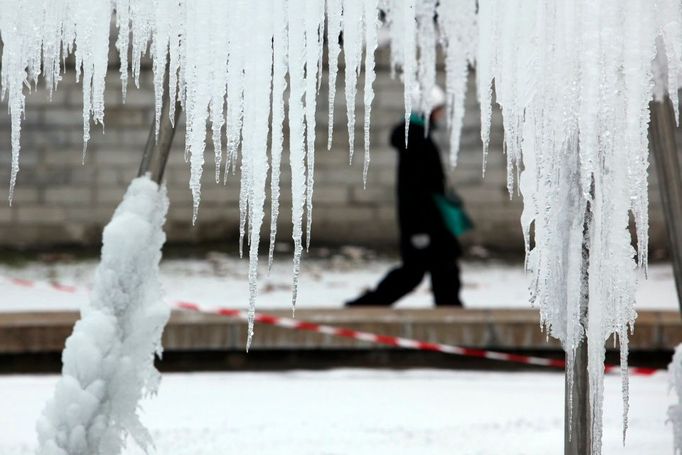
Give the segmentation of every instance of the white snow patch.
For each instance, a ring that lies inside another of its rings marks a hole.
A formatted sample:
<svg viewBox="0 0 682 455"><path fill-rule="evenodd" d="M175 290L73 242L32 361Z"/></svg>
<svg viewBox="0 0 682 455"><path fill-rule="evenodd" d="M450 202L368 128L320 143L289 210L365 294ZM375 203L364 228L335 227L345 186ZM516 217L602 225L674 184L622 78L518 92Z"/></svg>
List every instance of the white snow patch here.
<svg viewBox="0 0 682 455"><path fill-rule="evenodd" d="M243 260L223 254L211 254L209 260L165 259L160 264L160 277L167 301L191 301L210 306L224 306L246 310L249 302L249 289L243 285L249 274ZM79 291L74 293L59 292L46 286L22 287L0 279L0 290L4 298L0 301L0 312L77 310L88 302L87 288L92 287L96 264L93 260L79 262L29 263L19 268L0 265L0 276L37 280L43 282L53 281L77 287ZM377 259L358 264L346 263L332 259L310 259L303 264L299 308L341 308L343 303L375 285L398 262L386 259ZM460 264L462 271L462 298L467 308L529 308L527 278L522 264L507 264L495 261L483 262L464 261ZM638 285L636 309L678 311L678 306L671 264L663 263L649 266L648 280L641 280ZM287 309L291 303L290 265L286 259L276 259L269 274L264 263L260 265L258 295L260 310ZM428 308L433 306L429 280L425 279L416 290L397 303L397 308Z"/></svg>
<svg viewBox="0 0 682 455"><path fill-rule="evenodd" d="M344 369L318 372L309 372L165 374L163 386L155 398L144 403L143 423L150 429L159 455L243 454L282 455L356 454L365 455L448 455L452 454L505 455L541 455L563 453L563 375L558 373L493 373L429 370L389 371ZM631 427L627 445L621 446L620 385L617 376L605 377L605 387L604 452L625 455L672 454L670 428L665 423L665 410L672 400L666 393L666 374L658 374L653 377L632 377ZM35 444L31 427L58 378L53 376L1 376L0 381L0 454L33 455ZM125 455L140 455L140 449L131 447L124 450Z"/></svg>
<svg viewBox="0 0 682 455"><path fill-rule="evenodd" d="M674 442L674 455L682 454L682 343L676 349L671 363L668 368L670 379L670 384L677 398L677 403L670 406L668 410L668 417L673 426Z"/></svg>

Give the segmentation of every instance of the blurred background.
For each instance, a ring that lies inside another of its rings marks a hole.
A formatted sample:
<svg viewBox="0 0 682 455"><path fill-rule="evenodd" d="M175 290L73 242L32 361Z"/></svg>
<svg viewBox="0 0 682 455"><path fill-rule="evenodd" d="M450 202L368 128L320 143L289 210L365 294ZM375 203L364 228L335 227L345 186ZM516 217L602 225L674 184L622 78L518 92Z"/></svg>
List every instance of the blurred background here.
<svg viewBox="0 0 682 455"><path fill-rule="evenodd" d="M130 180L135 176L154 115L154 100L151 67L145 64L138 90L130 81L126 104L122 102L120 76L116 53L112 52L105 94L105 127L92 126L92 137L88 145L85 166L81 165L82 135L82 84L76 83L74 70L67 70L51 102L42 86L27 96L21 141L22 149L21 166L13 205L0 207L0 246L13 249L32 249L62 247L98 248L103 227L108 221ZM342 59L340 65L334 116L334 138L331 151L326 151L328 119L328 83L324 77L318 99L316 172L313 247L354 245L391 252L396 246L395 196L396 153L389 143L390 130L404 115L402 82L390 77L388 48L377 50L377 63L371 134L372 153L367 189L362 188L363 134L362 114L357 117L354 162L348 166L348 145ZM453 174L453 180L476 224L476 231L463 241L466 251L475 256L486 250L493 256L503 255L518 259L524 252L519 220L522 206L521 196L510 197L506 187L506 159L502 150L503 133L500 113L496 111L493 118L491 143L484 180L482 176L482 147L480 139L480 116L472 70L469 81L459 163ZM171 203L166 229L169 245L200 245L212 242L234 244L238 236L238 176L230 177L226 186L214 182L212 146L208 139L199 219L196 226L191 226L191 195L188 187L189 167L184 161L184 116L179 125L165 176ZM651 260L667 259L667 248L654 164L650 168ZM0 186L0 198L6 199L9 183L10 121L5 109L0 112L0 178L8 184ZM278 226L280 241L289 244L291 230L288 162L285 155L282 168L282 208ZM441 130L435 136L447 154L447 133ZM362 96L357 96L356 112L363 113ZM439 64L439 76L442 82L443 70Z"/></svg>

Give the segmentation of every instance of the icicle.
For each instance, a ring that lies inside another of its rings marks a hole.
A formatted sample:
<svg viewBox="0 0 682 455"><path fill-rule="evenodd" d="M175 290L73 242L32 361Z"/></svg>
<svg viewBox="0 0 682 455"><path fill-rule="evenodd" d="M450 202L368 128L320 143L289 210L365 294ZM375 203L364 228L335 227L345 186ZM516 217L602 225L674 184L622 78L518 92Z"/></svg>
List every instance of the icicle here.
<svg viewBox="0 0 682 455"><path fill-rule="evenodd" d="M163 84L166 71L169 63L168 59L170 36L170 29L172 25L170 21L170 11L158 9L154 18L156 26L154 32L152 45L154 82L155 108L155 136L158 141L158 134L161 117L161 110L165 88ZM170 104L174 104L173 99ZM125 51L127 53L127 45ZM121 53L121 48L118 52Z"/></svg>
<svg viewBox="0 0 682 455"><path fill-rule="evenodd" d="M252 339L255 314L255 302L257 295L258 252L260 240L260 232L264 215L265 190L268 168L266 149L269 129L272 57L272 30L271 5L265 8L257 2L251 2L246 16L242 18L254 32L252 38L245 43L245 51L253 57L248 59L245 66L245 79L249 82L245 85L244 102L243 158L249 161L248 179L250 236L249 265L249 291L248 334L246 348L248 352Z"/></svg>
<svg viewBox="0 0 682 455"><path fill-rule="evenodd" d="M355 123L355 112L356 86L359 73L362 54L363 34L363 0L343 0L343 48L345 63L345 92L347 116L347 126L349 142L349 163L353 162L352 161L354 149Z"/></svg>
<svg viewBox="0 0 682 455"><path fill-rule="evenodd" d="M83 76L83 137L84 143L82 160L84 164L87 144L90 138L90 119L94 120L95 124L104 122L104 87L106 74L108 66L109 30L111 15L109 6L94 2L82 4L77 8L75 53L77 69L81 68Z"/></svg>
<svg viewBox="0 0 682 455"><path fill-rule="evenodd" d="M305 115L307 138L306 160L307 168L306 195L306 252L309 248L311 239L312 221L315 154L316 122L315 118L316 110L316 99L318 83L318 70L322 55L324 16L324 3L317 0L306 0L305 7L305 29L306 37L305 58L306 62L305 91Z"/></svg>
<svg viewBox="0 0 682 455"><path fill-rule="evenodd" d="M129 66L128 57L130 30L130 0L116 0L115 5L116 13L116 24L118 28L118 32L116 46L119 55L120 63L120 71L122 99L125 104L127 92Z"/></svg>
<svg viewBox="0 0 682 455"><path fill-rule="evenodd" d="M181 39L179 33L169 33L168 52L169 86L169 97L170 103L169 116L169 120L174 127L175 117L176 101L181 100L184 106L184 91L178 88L183 86L184 75L181 71ZM181 29L184 27L184 21L181 12L183 10L176 5L167 5L166 13L170 15L169 20L173 27ZM177 0L166 0L169 2Z"/></svg>
<svg viewBox="0 0 682 455"><path fill-rule="evenodd" d="M415 9L415 0L405 0L400 2L401 8L401 15L403 30L402 32L403 36L403 75L405 112L404 116L405 122L405 146L408 144L410 118L412 111L412 94L416 87L415 75L416 67L416 39L415 34L416 30Z"/></svg>
<svg viewBox="0 0 682 455"><path fill-rule="evenodd" d="M228 31L223 22L230 14L229 6L224 2L215 2L210 29L214 35L211 41L212 52L210 73L211 77L211 98L209 108L212 133L212 142L214 149L215 171L215 182L220 183L220 178L222 158L222 131L225 121L225 101L227 86L227 64L229 48Z"/></svg>
<svg viewBox="0 0 682 455"><path fill-rule="evenodd" d="M339 37L342 25L342 8L343 0L327 0L327 30L329 90L328 99L329 103L328 110L328 136L327 149L331 151L333 133L334 115L334 108L336 89L336 83L338 68L338 57L341 49L339 41Z"/></svg>
<svg viewBox="0 0 682 455"><path fill-rule="evenodd" d="M391 50L390 59L391 77L395 77L397 68L402 67L404 54L403 43L404 36L403 23L401 12L402 12L403 0L385 0L385 10L389 31Z"/></svg>
<svg viewBox="0 0 682 455"><path fill-rule="evenodd" d="M460 143L461 131L464 117L467 86L468 65L474 65L477 37L476 0L457 0L459 1L439 2L437 15L439 30L445 54L447 106L447 120L450 131L450 166L455 167L457 163L457 159Z"/></svg>
<svg viewBox="0 0 682 455"><path fill-rule="evenodd" d="M365 69L364 92L364 107L365 111L364 124L364 147L363 188L367 187L367 177L370 160L370 126L371 106L374 98L373 85L376 78L375 71L375 59L374 54L377 47L377 42L378 28L380 24L378 18L378 4L377 0L366 0L364 4L365 43Z"/></svg>
<svg viewBox="0 0 682 455"><path fill-rule="evenodd" d="M241 138L243 102L242 98L244 81L243 74L243 68L245 56L243 51L244 39L249 33L244 26L243 13L246 4L245 0L234 0L230 5L232 12L228 17L228 35L229 45L227 68L227 120L226 124L227 138L227 152L224 175L225 183L230 169L235 170L237 158L237 152Z"/></svg>
<svg viewBox="0 0 682 455"><path fill-rule="evenodd" d="M479 1L478 40L479 44L476 62L476 81L477 93L481 114L481 138L483 145L482 173L484 177L490 140L491 117L492 117L493 70L495 54L495 48L500 38L496 35L496 20L499 16L496 10L497 1Z"/></svg>
<svg viewBox="0 0 682 455"><path fill-rule="evenodd" d="M131 48L132 66L132 73L135 87L139 88L142 58L148 47L149 41L152 35L152 13L153 2L146 2L138 0L131 0L130 7L132 44Z"/></svg>
<svg viewBox="0 0 682 455"><path fill-rule="evenodd" d="M432 109L430 94L436 83L436 59L435 48L436 44L435 19L436 0L422 0L416 6L416 18L417 22L416 39L419 52L419 58L417 71L419 100L419 106L413 106L416 110L424 115L425 125L424 134L428 136L430 118L430 114Z"/></svg>
<svg viewBox="0 0 682 455"><path fill-rule="evenodd" d="M25 98L23 92L24 79L27 77L24 69L25 65L23 60L22 49L24 36L19 33L11 34L6 30L18 30L26 25L19 25L22 19L21 8L11 8L7 5L0 15L3 45L2 62L2 89L3 99L7 96L11 127L11 173L9 191L9 203L12 203L17 176L19 168L21 121L25 106Z"/></svg>
<svg viewBox="0 0 682 455"><path fill-rule="evenodd" d="M186 100L186 147L190 160L191 173L189 187L192 193L193 203L193 223L196 223L200 201L201 187L201 178L203 171L206 129L208 117L208 108L210 100L210 76L209 69L211 53L211 33L209 29L212 10L209 4L203 2L195 5L184 4L185 12L188 19L185 39L187 48L193 50L185 54L186 65L185 70L185 85L192 88L186 90L192 94Z"/></svg>
<svg viewBox="0 0 682 455"><path fill-rule="evenodd" d="M306 196L305 145L305 112L303 102L305 91L305 79L304 75L306 38L304 25L297 16L298 12L305 9L305 0L291 0L289 4L288 16L289 20L288 40L289 72L290 89L289 94L289 140L291 176L292 204L292 220L293 228L292 235L294 242L292 306L294 310L297 298L302 248L302 221Z"/></svg>
<svg viewBox="0 0 682 455"><path fill-rule="evenodd" d="M245 76L245 68L249 61L247 49L249 45L243 39L243 33L250 29L245 26L246 22L242 19L244 15L249 15L249 2L241 2L231 6L238 8L238 13L233 16L233 27L230 37L230 53L227 67L228 75L227 99L228 107L227 133L228 141L228 155L224 177L226 183L230 162L234 173L238 156L238 147L245 128L243 121L245 106L245 93L249 82ZM248 151L242 146L239 205L240 214L239 231L239 254L242 258L245 238L250 242L250 236L246 234L251 228L250 212L251 196L250 187L252 167L252 160L246 155ZM232 90L233 83L236 88Z"/></svg>
<svg viewBox="0 0 682 455"><path fill-rule="evenodd" d="M271 212L268 269L271 270L274 254L279 210L281 157L283 148L284 94L286 88L287 60L287 48L288 44L287 31L287 2L273 1L273 59L272 102L272 120L271 161L272 165L271 176Z"/></svg>

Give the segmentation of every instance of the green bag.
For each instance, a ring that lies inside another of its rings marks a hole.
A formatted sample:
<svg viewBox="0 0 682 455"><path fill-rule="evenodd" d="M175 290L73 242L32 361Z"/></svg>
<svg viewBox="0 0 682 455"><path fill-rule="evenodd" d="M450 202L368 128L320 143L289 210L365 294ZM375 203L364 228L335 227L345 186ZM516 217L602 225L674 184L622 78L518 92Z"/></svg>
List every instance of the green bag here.
<svg viewBox="0 0 682 455"><path fill-rule="evenodd" d="M460 237L469 230L473 229L474 225L464 208L461 198L455 192L450 192L448 195L438 194L433 195L437 206L443 218L445 224L449 231L456 237Z"/></svg>

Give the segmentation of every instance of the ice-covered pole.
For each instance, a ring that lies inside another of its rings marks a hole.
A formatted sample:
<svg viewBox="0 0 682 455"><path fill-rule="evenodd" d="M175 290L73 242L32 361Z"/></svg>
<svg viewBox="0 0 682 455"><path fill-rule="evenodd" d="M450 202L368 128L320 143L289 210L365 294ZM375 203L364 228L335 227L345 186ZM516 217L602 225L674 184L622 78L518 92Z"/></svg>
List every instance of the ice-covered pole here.
<svg viewBox="0 0 682 455"><path fill-rule="evenodd" d="M590 387L588 372L588 341L586 337L579 341L572 361L569 355L565 371L564 455L592 455L592 421L589 403ZM583 278L581 282L579 303L580 323L583 328L587 327L587 315L589 300L589 291L586 285L589 266L589 223L590 207L588 203L585 212L585 221L583 226L582 255L582 261L580 272Z"/></svg>
<svg viewBox="0 0 682 455"><path fill-rule="evenodd" d="M38 423L39 453L43 455L114 455L121 452L129 435L146 451L152 444L151 436L141 423L137 412L140 398L156 391L160 378L153 364L155 354L162 353L161 336L171 310L163 301L158 268L165 237L163 226L168 206L165 187L160 186L180 111L179 104L172 110L169 86L169 73L166 69L158 129L153 123L137 176L132 182L104 232L101 259L97 269L91 301L82 311L82 316L68 340L64 351L62 376Z"/></svg>
<svg viewBox="0 0 682 455"><path fill-rule="evenodd" d="M47 404L37 425L40 455L117 455L121 452L129 435L145 450L152 446L151 436L139 420L138 409L141 398L156 391L160 378L153 362L155 354L161 353L161 336L171 311L163 301L158 267L165 238L163 227L168 205L165 189L144 176L134 179L103 233L101 260L96 270L94 283L89 303L81 309L81 317L67 341L62 357L63 368L53 396Z"/></svg>

